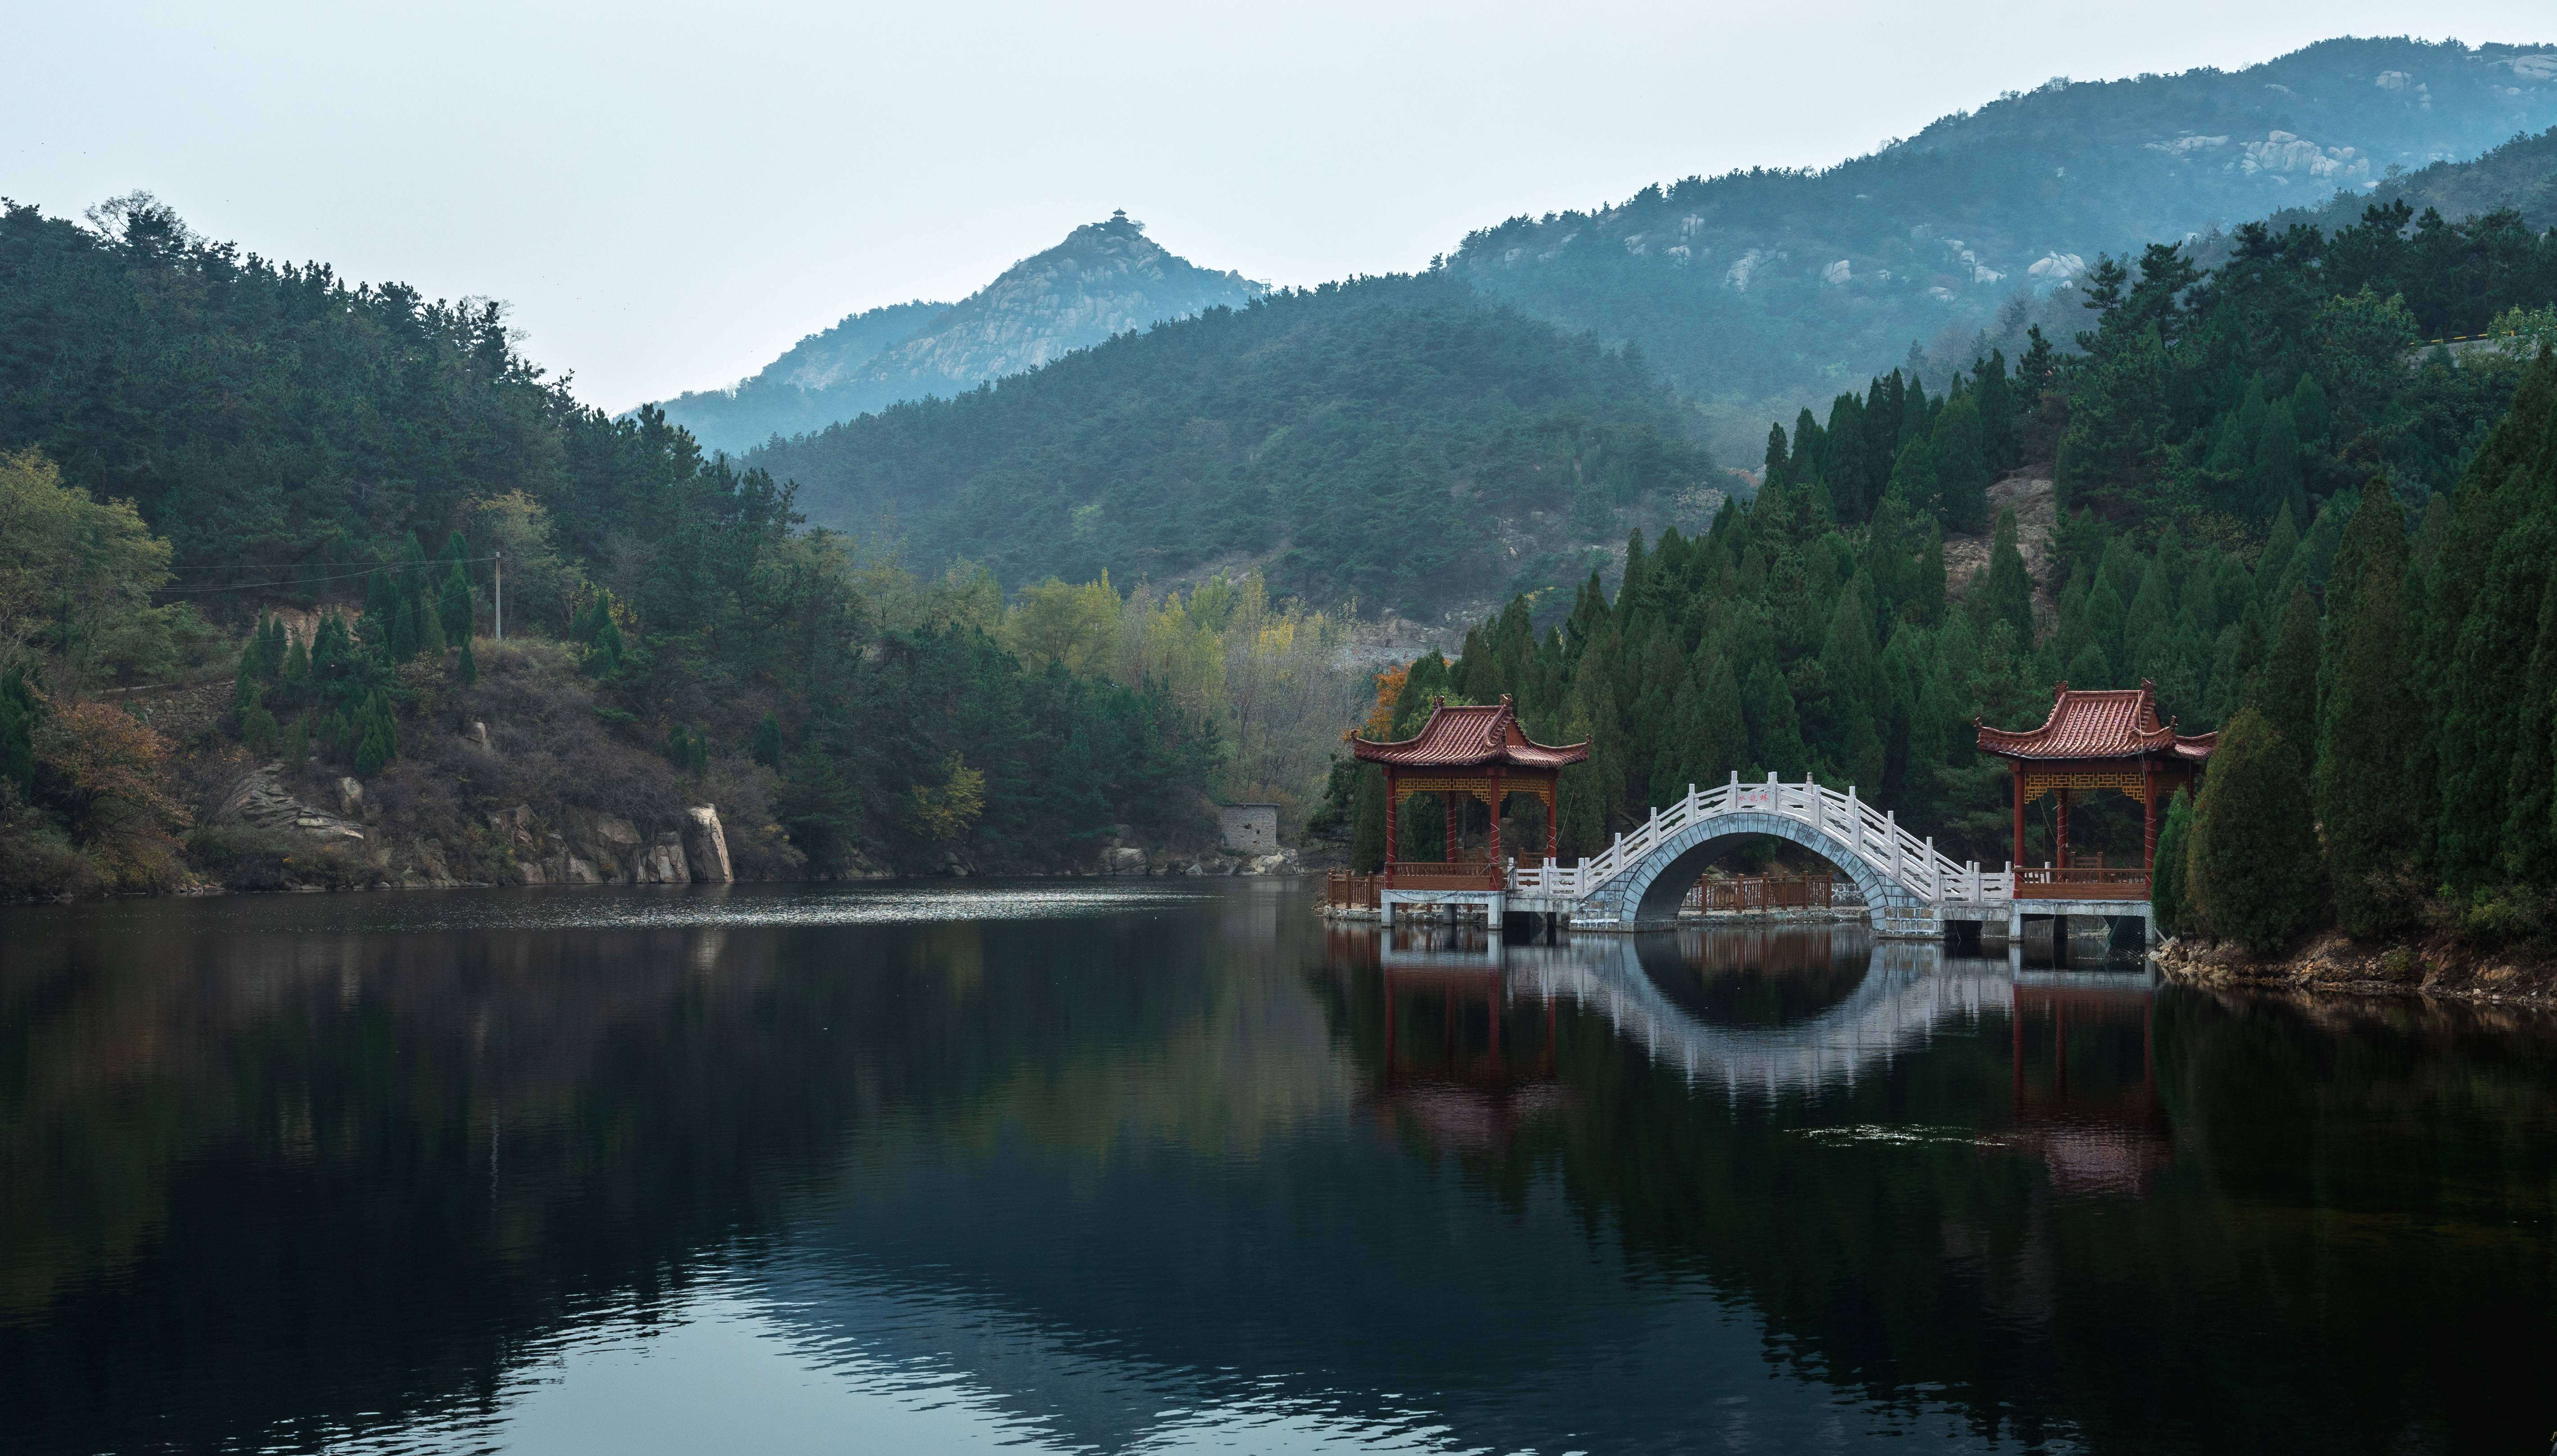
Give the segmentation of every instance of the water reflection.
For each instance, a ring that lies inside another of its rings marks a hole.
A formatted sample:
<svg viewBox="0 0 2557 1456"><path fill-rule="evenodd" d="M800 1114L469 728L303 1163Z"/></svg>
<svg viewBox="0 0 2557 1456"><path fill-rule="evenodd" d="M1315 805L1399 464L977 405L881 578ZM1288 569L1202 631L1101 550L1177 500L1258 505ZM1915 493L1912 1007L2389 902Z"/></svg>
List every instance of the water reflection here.
<svg viewBox="0 0 2557 1456"><path fill-rule="evenodd" d="M2557 1402L2550 1204L2557 1162L2546 1023L2515 1011L2193 994L2133 974L2023 973L1838 929L1589 939L1556 947L1324 927L1284 885L840 890L374 896L106 906L0 915L0 1395L12 1446L39 1452L245 1446L525 1450L826 1446L1310 1449L2066 1448L2516 1449Z"/></svg>

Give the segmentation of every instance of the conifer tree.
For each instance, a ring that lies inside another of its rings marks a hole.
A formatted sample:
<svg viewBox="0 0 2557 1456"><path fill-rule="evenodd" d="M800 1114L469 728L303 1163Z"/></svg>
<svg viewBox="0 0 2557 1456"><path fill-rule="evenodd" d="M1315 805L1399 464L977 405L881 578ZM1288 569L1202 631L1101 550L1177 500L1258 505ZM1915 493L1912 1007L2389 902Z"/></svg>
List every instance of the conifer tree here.
<svg viewBox="0 0 2557 1456"><path fill-rule="evenodd" d="M2018 522L2013 508L2001 508L1996 521L1986 573L1973 597L1982 623L2004 621L2013 628L2019 641L2030 642L2034 635L2032 589L2029 574L2020 553Z"/></svg>
<svg viewBox="0 0 2557 1456"><path fill-rule="evenodd" d="M457 660L455 670L456 681L467 688L475 684L478 674L471 638L467 636L463 639L461 651Z"/></svg>
<svg viewBox="0 0 2557 1456"><path fill-rule="evenodd" d="M1897 502L1914 520L1942 520L1943 490L1933 442L1930 436L1920 435L1907 440L1893 466L1886 497Z"/></svg>
<svg viewBox="0 0 2557 1456"><path fill-rule="evenodd" d="M2213 935L2233 941L2252 955L2279 954L2312 923L2322 897L2319 857L2307 777L2297 748L2262 713L2250 708L2242 711L2221 733L2207 769L2190 834L2184 890L2186 903Z"/></svg>
<svg viewBox="0 0 2557 1456"><path fill-rule="evenodd" d="M2169 802L2157 837L2152 876L2151 906L2161 935L2178 935L2185 917L2186 866L2194 812L2191 796L2185 788L2179 787Z"/></svg>
<svg viewBox="0 0 2557 1456"><path fill-rule="evenodd" d="M1840 596L1831 616L1818 663L1828 692L1822 704L1821 756L1826 774L1859 784L1878 785L1883 781L1884 750L1877 711L1887 705L1887 696L1862 599L1857 586L1851 582Z"/></svg>
<svg viewBox="0 0 2557 1456"><path fill-rule="evenodd" d="M2374 476L2367 484L2343 542L2329 586L2328 618L2321 668L2314 790L2340 925L2350 934L2369 938L2396 929L2414 909L2402 887L2408 882L2418 827L2407 775L2409 751L2425 728L2411 688L2412 628L2405 596L2405 544L2401 511L2386 481ZM2546 821L2544 799L2535 819Z"/></svg>
<svg viewBox="0 0 2557 1456"><path fill-rule="evenodd" d="M474 612L468 576L458 560L447 568L439 596L439 616L443 634L449 643L463 643L473 634Z"/></svg>
<svg viewBox="0 0 2557 1456"><path fill-rule="evenodd" d="M2298 549L2300 538L2293 511L2286 503L2276 515L2268 532L2266 544L2258 560L2254 575L2258 596L2268 615L2275 613L2288 595L2284 583Z"/></svg>
<svg viewBox="0 0 2557 1456"><path fill-rule="evenodd" d="M2316 743L2318 674L2322 648L2318 609L2305 587L2295 587L2275 629L2268 656L2258 676L2252 705L2260 710L2270 727L2287 738L2297 752L2303 744L2313 751Z"/></svg>
<svg viewBox="0 0 2557 1456"><path fill-rule="evenodd" d="M1947 583L1944 547L1944 534L1941 526L1930 523L1927 534L1927 542L1919 557L1903 614L1921 625L1932 626L1941 621L1945 611Z"/></svg>
<svg viewBox="0 0 2557 1456"><path fill-rule="evenodd" d="M1761 778L1770 771L1788 778L1798 777L1809 764L1793 694L1770 659L1762 656L1754 662L1742 685L1742 709L1749 733L1751 760L1744 778Z"/></svg>
<svg viewBox="0 0 2557 1456"><path fill-rule="evenodd" d="M783 729L775 712L767 711L756 726L751 742L750 753L754 761L779 771L784 750Z"/></svg>
<svg viewBox="0 0 2557 1456"><path fill-rule="evenodd" d="M22 668L12 666L0 675L0 784L12 789L22 803L33 797L35 778L34 732L40 710L38 699Z"/></svg>
<svg viewBox="0 0 2557 1456"><path fill-rule="evenodd" d="M2270 520L2285 506L2296 514L2307 509L2299 461L2300 447L2287 397L2267 404L2249 479L2250 514L2256 519Z"/></svg>
<svg viewBox="0 0 2557 1456"><path fill-rule="evenodd" d="M1991 472L1976 399L1970 391L1954 395L1938 415L1932 437L1943 509L1943 525L1956 533L1975 534L1988 527L1986 490Z"/></svg>

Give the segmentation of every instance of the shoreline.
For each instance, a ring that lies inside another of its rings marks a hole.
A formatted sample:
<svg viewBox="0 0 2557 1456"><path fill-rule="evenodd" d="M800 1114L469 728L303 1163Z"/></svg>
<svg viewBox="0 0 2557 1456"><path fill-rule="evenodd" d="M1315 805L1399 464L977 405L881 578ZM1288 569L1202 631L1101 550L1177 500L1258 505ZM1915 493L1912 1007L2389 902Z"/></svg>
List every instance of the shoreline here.
<svg viewBox="0 0 2557 1456"><path fill-rule="evenodd" d="M2273 961L2251 958L2229 946L2199 946L2170 938L2151 952L2161 974L2175 984L2199 988L2289 992L2313 996L2414 998L2557 1010L2557 965L2524 954L2500 956L2446 942L2360 946L2339 932L2322 933L2293 955Z"/></svg>

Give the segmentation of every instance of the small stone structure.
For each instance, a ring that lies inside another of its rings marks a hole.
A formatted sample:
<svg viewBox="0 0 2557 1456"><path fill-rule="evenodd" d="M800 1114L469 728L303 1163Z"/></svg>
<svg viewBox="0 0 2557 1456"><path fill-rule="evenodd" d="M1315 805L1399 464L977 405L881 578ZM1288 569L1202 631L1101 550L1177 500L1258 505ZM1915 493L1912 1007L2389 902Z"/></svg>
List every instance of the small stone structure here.
<svg viewBox="0 0 2557 1456"><path fill-rule="evenodd" d="M1223 849L1259 856L1267 856L1278 852L1278 806L1267 802L1223 805L1218 812Z"/></svg>

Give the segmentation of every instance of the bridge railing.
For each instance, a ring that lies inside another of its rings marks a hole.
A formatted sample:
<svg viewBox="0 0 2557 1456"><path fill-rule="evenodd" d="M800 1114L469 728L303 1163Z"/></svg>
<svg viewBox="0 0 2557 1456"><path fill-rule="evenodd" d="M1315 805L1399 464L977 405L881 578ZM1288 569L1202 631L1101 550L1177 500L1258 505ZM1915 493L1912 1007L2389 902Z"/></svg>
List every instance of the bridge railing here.
<svg viewBox="0 0 2557 1456"><path fill-rule="evenodd" d="M1510 870L1512 892L1583 899L1645 860L1671 838L1704 821L1738 813L1765 813L1811 825L1846 847L1848 853L1922 901L1966 903L2005 902L2015 897L2013 870L1983 871L1975 861L1955 861L1936 850L1931 837L1919 837L1897 825L1896 813L1879 811L1859 799L1852 785L1843 793L1810 780L1786 784L1772 775L1763 783L1744 783L1736 776L1707 790L1693 786L1676 803L1654 811L1645 823L1618 836L1603 853L1564 866L1552 860Z"/></svg>

